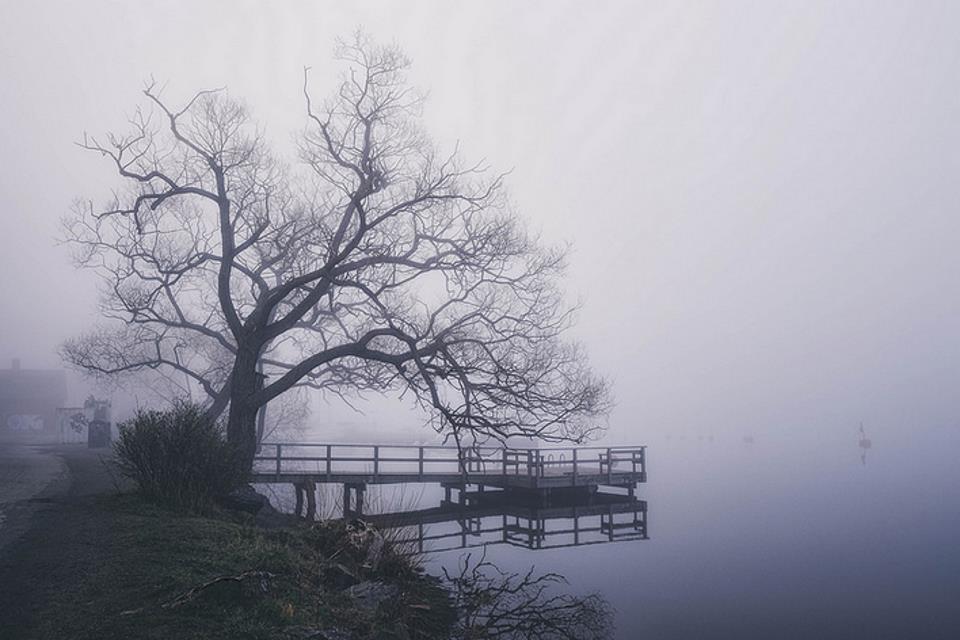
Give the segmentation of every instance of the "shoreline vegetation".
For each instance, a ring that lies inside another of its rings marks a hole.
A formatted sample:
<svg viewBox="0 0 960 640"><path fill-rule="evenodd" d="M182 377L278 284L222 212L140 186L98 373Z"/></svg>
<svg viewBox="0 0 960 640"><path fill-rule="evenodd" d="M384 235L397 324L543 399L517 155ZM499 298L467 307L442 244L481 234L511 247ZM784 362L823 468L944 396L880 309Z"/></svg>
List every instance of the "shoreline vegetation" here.
<svg viewBox="0 0 960 640"><path fill-rule="evenodd" d="M221 428L197 406L179 402L167 411L142 411L120 427L120 436L111 453L78 447L57 449L67 465L69 480L34 500L44 507L33 516L28 533L4 551L1 566L8 575L0 588L0 637L53 639L204 638L359 638L398 638L424 640L450 637L456 618L450 595L438 578L428 576L396 536L385 537L361 521L329 520L309 523L275 510L266 498L229 473L235 466Z"/></svg>
<svg viewBox="0 0 960 640"><path fill-rule="evenodd" d="M406 553L402 539L383 537L360 521L329 520L311 523L275 513L269 527L248 512L219 508L202 515L180 512L151 503L135 492L111 491L44 499L46 508L37 514L27 535L12 546L2 568L9 578L0 587L0 610L11 614L0 621L0 636L14 640L252 639L289 640L477 640L488 638L595 640L611 637L613 613L599 595L580 597L564 594L565 579L558 574L529 572L515 574L502 571L482 555L462 555L456 569L435 577L421 569L418 556ZM71 471L86 466L85 473L106 473L101 458L87 454L67 457ZM283 518L290 526L275 526Z"/></svg>
<svg viewBox="0 0 960 640"><path fill-rule="evenodd" d="M506 573L482 556L462 555L456 568L428 575L400 532L383 534L361 520L330 519L310 522L276 510L267 498L246 484L226 494L216 461L226 443L217 427L193 406L181 404L166 412L146 411L123 425L112 456L80 447L59 451L69 470L69 484L35 500L44 507L34 515L29 532L2 553L0 566L8 576L0 582L0 634L3 638L92 640L210 638L292 640L428 640L502 638L590 640L610 637L613 612L600 596L579 597L563 593L564 578L558 574Z"/></svg>
<svg viewBox="0 0 960 640"><path fill-rule="evenodd" d="M414 560L361 524L330 521L312 525L267 529L257 526L250 515L220 509L202 516L181 514L145 502L133 493L100 498L91 505L98 517L109 518L115 532L108 552L111 562L85 592L98 595L96 602L82 602L76 614L65 617L75 632L83 628L82 619L92 623L90 638L159 638L196 637L220 638L408 638L429 639L450 637L455 615L448 594L437 579L426 575ZM89 617L89 605L107 615Z"/></svg>

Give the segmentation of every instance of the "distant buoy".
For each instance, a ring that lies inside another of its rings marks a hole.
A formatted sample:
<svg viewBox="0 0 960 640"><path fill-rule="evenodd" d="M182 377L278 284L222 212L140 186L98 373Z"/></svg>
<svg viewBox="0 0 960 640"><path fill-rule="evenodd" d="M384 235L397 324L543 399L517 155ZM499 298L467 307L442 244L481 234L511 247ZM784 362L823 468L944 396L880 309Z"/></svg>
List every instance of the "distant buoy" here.
<svg viewBox="0 0 960 640"><path fill-rule="evenodd" d="M864 466L866 462L867 451L872 447L872 443L870 439L866 437L866 434L862 422L859 428L859 447L861 450L861 461Z"/></svg>

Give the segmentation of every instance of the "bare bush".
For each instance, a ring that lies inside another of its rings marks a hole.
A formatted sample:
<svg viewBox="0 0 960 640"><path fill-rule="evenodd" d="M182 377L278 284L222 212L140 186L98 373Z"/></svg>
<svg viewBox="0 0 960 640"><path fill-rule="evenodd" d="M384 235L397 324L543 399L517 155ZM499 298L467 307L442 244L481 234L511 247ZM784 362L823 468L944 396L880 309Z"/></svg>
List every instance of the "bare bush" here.
<svg viewBox="0 0 960 640"><path fill-rule="evenodd" d="M225 439L222 428L200 406L178 402L169 411L141 410L131 419L121 424L119 438L114 447L117 466L121 473L134 481L142 494L148 499L171 507L192 511L202 511L209 507L213 500L231 491L240 481L234 448Z"/></svg>

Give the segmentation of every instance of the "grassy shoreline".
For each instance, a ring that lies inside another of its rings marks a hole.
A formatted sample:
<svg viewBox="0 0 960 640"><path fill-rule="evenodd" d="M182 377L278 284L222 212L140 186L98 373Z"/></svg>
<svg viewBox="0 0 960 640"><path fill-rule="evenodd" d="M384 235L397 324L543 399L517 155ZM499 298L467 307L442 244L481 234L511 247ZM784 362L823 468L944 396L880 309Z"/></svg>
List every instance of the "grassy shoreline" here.
<svg viewBox="0 0 960 640"><path fill-rule="evenodd" d="M33 637L50 638L307 638L444 638L452 620L449 600L441 585L387 547L376 567L367 563L370 533L350 532L342 522L267 531L251 525L244 516L223 511L207 516L184 515L156 507L131 494L95 497L73 515L102 522L97 528L110 534L94 542L78 539L76 549L62 548L63 557L96 555L95 566L58 583L58 595L38 617ZM394 596L372 607L353 595L351 584L385 587Z"/></svg>
<svg viewBox="0 0 960 640"><path fill-rule="evenodd" d="M55 610L41 619L41 637L156 638L228 638L335 637L337 632L356 638L443 638L451 622L450 604L441 585L386 547L376 567L366 564L370 536L349 532L342 522L264 531L244 522L245 517L225 511L202 517L179 514L147 504L135 495L103 496L90 503L88 517L107 518L112 534L102 551L103 562L93 575L78 576L76 584L65 584ZM385 584L396 596L372 608L351 597L350 584ZM214 581L219 578L232 578L253 572L271 576Z"/></svg>
<svg viewBox="0 0 960 640"><path fill-rule="evenodd" d="M0 638L29 639L107 640L204 638L299 639L389 638L431 640L448 637L455 616L448 593L439 581L418 570L416 561L398 553L393 543L371 531L349 528L342 520L270 530L256 527L250 514L217 509L199 517L156 506L134 493L104 491L104 470L99 458L79 451L65 457L74 480L68 491L43 499L43 508L34 515L29 532L11 546L0 560L4 580L0 587ZM96 492L84 491L94 479L100 483Z"/></svg>

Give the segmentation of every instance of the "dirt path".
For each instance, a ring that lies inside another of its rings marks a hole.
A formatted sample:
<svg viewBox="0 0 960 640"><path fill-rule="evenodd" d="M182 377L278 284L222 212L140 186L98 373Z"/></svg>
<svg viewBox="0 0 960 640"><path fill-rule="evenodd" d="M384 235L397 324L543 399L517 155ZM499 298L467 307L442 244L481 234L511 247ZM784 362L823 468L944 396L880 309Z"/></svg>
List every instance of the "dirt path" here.
<svg viewBox="0 0 960 640"><path fill-rule="evenodd" d="M0 638L13 640L31 638L37 615L55 601L59 583L69 576L95 568L104 541L111 535L107 523L89 517L90 510L83 507L95 496L113 490L111 478L100 460L104 452L75 446L39 448L28 451L7 449L0 463L0 508L5 517L0 526Z"/></svg>
<svg viewBox="0 0 960 640"><path fill-rule="evenodd" d="M18 444L0 443L0 558L3 553L3 549L25 533L34 514L40 507L37 500L46 493L64 492L69 486L67 466L61 457L47 448Z"/></svg>

